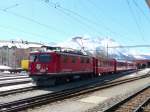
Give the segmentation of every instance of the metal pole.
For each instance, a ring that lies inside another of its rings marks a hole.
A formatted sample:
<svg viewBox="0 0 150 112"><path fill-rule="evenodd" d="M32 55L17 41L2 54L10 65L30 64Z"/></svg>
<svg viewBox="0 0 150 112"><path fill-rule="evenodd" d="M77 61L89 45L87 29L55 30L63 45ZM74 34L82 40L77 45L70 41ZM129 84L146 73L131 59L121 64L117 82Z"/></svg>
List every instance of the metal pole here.
<svg viewBox="0 0 150 112"><path fill-rule="evenodd" d="M149 8L150 8L150 0L145 0Z"/></svg>
<svg viewBox="0 0 150 112"><path fill-rule="evenodd" d="M108 42L107 44L107 60L108 58Z"/></svg>

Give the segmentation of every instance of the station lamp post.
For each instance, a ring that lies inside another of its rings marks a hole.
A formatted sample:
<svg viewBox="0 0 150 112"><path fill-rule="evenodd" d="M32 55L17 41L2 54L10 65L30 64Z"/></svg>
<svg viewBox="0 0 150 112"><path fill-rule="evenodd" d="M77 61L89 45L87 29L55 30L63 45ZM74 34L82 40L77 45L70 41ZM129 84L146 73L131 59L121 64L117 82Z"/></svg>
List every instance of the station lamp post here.
<svg viewBox="0 0 150 112"><path fill-rule="evenodd" d="M149 8L150 8L150 0L145 0Z"/></svg>

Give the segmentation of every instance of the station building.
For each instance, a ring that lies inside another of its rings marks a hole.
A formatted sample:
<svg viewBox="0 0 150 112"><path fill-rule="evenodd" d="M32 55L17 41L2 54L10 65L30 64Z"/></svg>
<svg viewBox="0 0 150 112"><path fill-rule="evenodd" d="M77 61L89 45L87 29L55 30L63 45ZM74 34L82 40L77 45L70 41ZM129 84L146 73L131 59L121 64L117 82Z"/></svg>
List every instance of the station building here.
<svg viewBox="0 0 150 112"><path fill-rule="evenodd" d="M21 60L26 59L28 59L29 55L30 52L32 51L39 50L43 44L34 42L20 41L2 41L1 39L0 44L0 65L4 65L9 66L14 68L18 68L21 67Z"/></svg>

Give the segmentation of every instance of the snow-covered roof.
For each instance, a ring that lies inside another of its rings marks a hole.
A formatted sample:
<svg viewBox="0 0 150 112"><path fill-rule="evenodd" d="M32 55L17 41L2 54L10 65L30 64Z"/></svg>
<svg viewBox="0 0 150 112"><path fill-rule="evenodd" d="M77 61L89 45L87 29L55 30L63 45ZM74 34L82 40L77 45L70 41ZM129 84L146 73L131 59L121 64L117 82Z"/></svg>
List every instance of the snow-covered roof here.
<svg viewBox="0 0 150 112"><path fill-rule="evenodd" d="M44 45L40 43L31 42L23 41L0 41L0 47L7 46L8 48L15 47L25 49L32 47L40 47Z"/></svg>
<svg viewBox="0 0 150 112"><path fill-rule="evenodd" d="M0 69L11 69L11 67L3 65L0 65Z"/></svg>

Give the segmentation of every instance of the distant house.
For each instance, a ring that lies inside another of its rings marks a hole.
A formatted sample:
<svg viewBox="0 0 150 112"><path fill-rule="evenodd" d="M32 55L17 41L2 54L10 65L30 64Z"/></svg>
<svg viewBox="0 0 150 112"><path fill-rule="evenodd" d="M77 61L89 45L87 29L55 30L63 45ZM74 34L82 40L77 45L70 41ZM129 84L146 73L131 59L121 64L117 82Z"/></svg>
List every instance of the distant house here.
<svg viewBox="0 0 150 112"><path fill-rule="evenodd" d="M26 59L28 59L29 55L30 52L35 50L39 50L43 44L34 42L20 41L0 41L0 65L6 65L11 67L16 68L20 67L21 63L21 60Z"/></svg>

